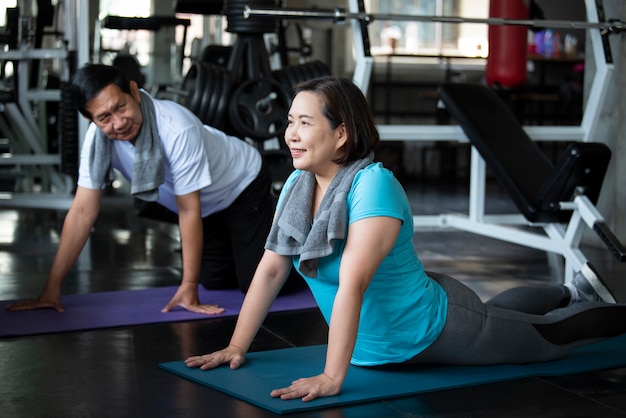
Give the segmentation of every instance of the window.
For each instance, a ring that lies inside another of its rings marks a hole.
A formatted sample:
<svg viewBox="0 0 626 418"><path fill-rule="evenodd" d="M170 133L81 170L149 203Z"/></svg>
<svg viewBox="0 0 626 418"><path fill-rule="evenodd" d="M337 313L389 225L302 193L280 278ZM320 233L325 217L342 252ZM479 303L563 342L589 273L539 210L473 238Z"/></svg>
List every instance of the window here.
<svg viewBox="0 0 626 418"><path fill-rule="evenodd" d="M0 0L0 27L3 27L7 25L6 18L6 9L9 8L15 8L17 5L17 0Z"/></svg>
<svg viewBox="0 0 626 418"><path fill-rule="evenodd" d="M157 39L155 31L140 29L131 30L125 29L108 29L102 23L104 18L110 16L134 18L146 18L158 16L169 16L168 13L160 13L151 7L154 0L136 0L131 3L127 0L101 0L99 11L100 27L96 28L96 50L94 56L94 61L112 65L115 58L121 55L133 55L141 67L141 72L145 75L146 85L152 88L159 88L166 85L174 85L181 82L190 65L190 57L192 53L193 40L204 38L204 16L197 14L176 14L176 18L188 21L189 26L179 24L173 27L161 28L165 32L163 36ZM168 68L164 68L168 61L172 63ZM182 63L178 62L182 58Z"/></svg>
<svg viewBox="0 0 626 418"><path fill-rule="evenodd" d="M123 30L100 28L100 49L101 56L98 57L100 61L107 64L111 64L113 59L120 51L134 55L142 66L146 66L149 60L150 32L145 30ZM136 0L132 2L124 0L100 0L99 17L101 23L106 16L135 17L149 17L151 11L150 4L150 0Z"/></svg>
<svg viewBox="0 0 626 418"><path fill-rule="evenodd" d="M488 27L484 24L465 24L430 22L381 20L375 19L369 26L370 41L373 54L393 52L401 54L467 56L485 57L488 51L487 44ZM444 16L482 18L488 18L489 0L365 0L366 12L373 14L394 14L428 16Z"/></svg>

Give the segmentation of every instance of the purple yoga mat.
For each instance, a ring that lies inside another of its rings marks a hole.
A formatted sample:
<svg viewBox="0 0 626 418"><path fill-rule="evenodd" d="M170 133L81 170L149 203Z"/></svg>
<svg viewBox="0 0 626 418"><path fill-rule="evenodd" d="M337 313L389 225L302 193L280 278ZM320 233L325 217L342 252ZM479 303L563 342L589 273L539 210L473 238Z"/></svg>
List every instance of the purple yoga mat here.
<svg viewBox="0 0 626 418"><path fill-rule="evenodd" d="M60 313L50 309L16 312L6 311L3 306L13 301L0 301L0 337L19 336L42 334L123 326L227 317L238 315L244 296L239 290L220 290L208 291L200 288L200 300L205 303L213 303L225 308L225 313L213 316L191 313L179 307L167 313L161 313L161 309L167 304L178 287L170 286L138 290L118 291L68 295L62 296L61 302L66 312ZM313 308L318 306L307 287L295 292L279 296L271 307L271 312Z"/></svg>

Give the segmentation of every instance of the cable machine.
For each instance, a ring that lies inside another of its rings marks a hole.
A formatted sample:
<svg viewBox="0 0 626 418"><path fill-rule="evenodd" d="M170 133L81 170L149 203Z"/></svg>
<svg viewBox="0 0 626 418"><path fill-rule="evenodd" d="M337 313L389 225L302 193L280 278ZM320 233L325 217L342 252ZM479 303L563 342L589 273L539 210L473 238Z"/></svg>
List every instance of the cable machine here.
<svg viewBox="0 0 626 418"><path fill-rule="evenodd" d="M67 85L74 60L78 57L87 57L86 48L79 50L77 32L84 29L80 19L87 23L88 2L66 0L53 7L50 1L20 0L16 8L7 9L7 25L3 39L4 47L0 52L0 59L3 69L1 82L4 94L0 106L0 132L8 139L6 152L0 159L0 170L12 170L18 181L9 189L0 191L0 205L8 207L68 208L75 182L74 178L77 169L80 125L68 93ZM47 124L54 120L59 135L50 135ZM46 32L47 19L52 12L53 32ZM46 105L51 103L58 104L58 111L49 113ZM54 77L58 77L58 85L51 88L45 84ZM54 37L53 47L48 47L43 39L47 36ZM13 75L6 70L12 66ZM63 31L56 27L63 25Z"/></svg>

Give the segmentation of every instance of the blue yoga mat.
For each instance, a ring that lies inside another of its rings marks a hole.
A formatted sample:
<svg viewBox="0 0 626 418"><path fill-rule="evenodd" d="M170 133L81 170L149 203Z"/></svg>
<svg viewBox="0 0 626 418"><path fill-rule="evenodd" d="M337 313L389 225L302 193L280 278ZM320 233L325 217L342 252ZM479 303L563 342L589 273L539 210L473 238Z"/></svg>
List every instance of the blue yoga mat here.
<svg viewBox="0 0 626 418"><path fill-rule="evenodd" d="M418 394L428 392L537 376L559 376L617 367L626 366L626 335L617 337L573 350L566 358L560 360L520 365L468 366L456 366L434 365L387 369L370 369L350 366L341 395L323 398L305 403L298 399L286 401L270 397L271 390L288 386L295 379L319 374L323 371L326 349L326 345L291 348L277 350L249 353L245 364L237 370L231 370L226 366L207 371L187 368L183 360L159 364L160 368L279 414L310 410Z"/></svg>
<svg viewBox="0 0 626 418"><path fill-rule="evenodd" d="M213 303L225 308L225 312L218 315L208 315L192 313L181 308L177 308L167 313L162 313L161 310L176 292L177 286L169 286L148 289L65 295L60 298L65 312L59 313L52 309L16 312L6 311L3 306L14 301L0 301L0 337L21 336L125 326L216 318L238 315L244 296L239 289L219 290L211 290L199 289L200 300L206 303ZM318 306L308 288L303 289L279 296L271 307L271 312L314 308Z"/></svg>

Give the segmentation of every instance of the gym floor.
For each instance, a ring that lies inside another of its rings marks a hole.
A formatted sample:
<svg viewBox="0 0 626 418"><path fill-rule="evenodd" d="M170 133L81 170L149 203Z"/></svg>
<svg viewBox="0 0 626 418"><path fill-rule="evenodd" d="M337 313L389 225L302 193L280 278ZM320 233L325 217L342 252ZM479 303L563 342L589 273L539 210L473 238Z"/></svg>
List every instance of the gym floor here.
<svg viewBox="0 0 626 418"><path fill-rule="evenodd" d="M227 344L235 322L235 318L213 318L204 320L0 339L0 415L7 417L270 417L272 413L158 369L157 363L184 359L189 355L209 352ZM583 374L553 378L533 378L424 394L416 396L288 415L295 417L495 417L614 417L626 415L626 367ZM173 227L136 218L129 206L105 206L95 227L88 247L64 284L63 293L82 293L176 285L179 279L180 257L176 232ZM540 251L451 229L423 228L415 233L415 246L427 269L451 275L463 281L484 298L516 285L557 282L559 275L559 262ZM55 252L64 212L51 210L2 210L0 214L0 300L37 296ZM270 314L250 349L256 351L326 343L327 328L317 309ZM410 184L407 188L416 215L463 211L467 210L467 194L463 186L428 187ZM610 284L619 301L626 301L625 267L615 262L604 248L583 248L586 254ZM510 210L511 204L496 187L487 201L488 210Z"/></svg>

